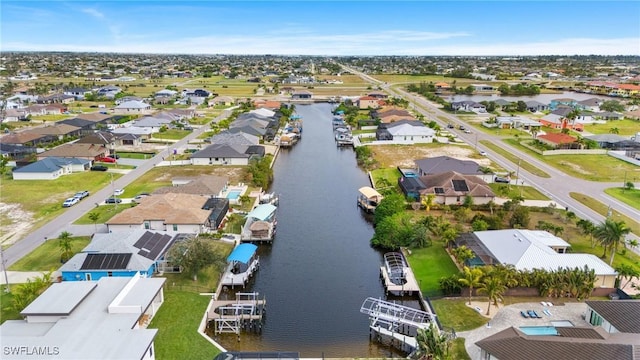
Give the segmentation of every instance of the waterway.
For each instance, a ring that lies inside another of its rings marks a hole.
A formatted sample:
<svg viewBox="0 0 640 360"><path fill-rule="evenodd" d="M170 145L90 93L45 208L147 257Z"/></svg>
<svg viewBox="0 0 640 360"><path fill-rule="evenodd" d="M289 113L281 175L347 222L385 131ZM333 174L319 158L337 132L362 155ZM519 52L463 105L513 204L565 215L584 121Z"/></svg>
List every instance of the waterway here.
<svg viewBox="0 0 640 360"><path fill-rule="evenodd" d="M279 155L274 166L275 180L270 190L280 194L277 233L272 245L259 245L261 267L245 291L256 291L267 298L267 310L261 334L243 333L238 337L228 334L220 335L215 339L229 351L294 351L305 357L377 357L391 357L404 355L387 346L369 340L368 317L358 311L366 297L385 298L384 289L378 274L383 261L383 254L369 246L373 231L370 219L356 206L357 188L370 185L367 174L357 167L354 151L350 148L339 148L335 145L331 122L331 104L308 105L296 105L296 112L303 117L303 139L290 149L284 149ZM417 307L417 301L394 299L406 305Z"/></svg>

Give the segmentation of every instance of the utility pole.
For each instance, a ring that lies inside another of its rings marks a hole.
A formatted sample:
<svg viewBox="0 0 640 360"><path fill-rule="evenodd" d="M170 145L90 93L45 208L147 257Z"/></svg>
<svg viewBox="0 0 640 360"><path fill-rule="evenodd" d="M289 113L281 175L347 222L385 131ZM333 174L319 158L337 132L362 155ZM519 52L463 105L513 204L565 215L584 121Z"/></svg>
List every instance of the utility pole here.
<svg viewBox="0 0 640 360"><path fill-rule="evenodd" d="M2 264L4 274L6 285L6 287L5 292L9 293L10 291L10 286L7 272L6 265L6 259L5 261L3 250L1 245L0 247L0 261Z"/></svg>

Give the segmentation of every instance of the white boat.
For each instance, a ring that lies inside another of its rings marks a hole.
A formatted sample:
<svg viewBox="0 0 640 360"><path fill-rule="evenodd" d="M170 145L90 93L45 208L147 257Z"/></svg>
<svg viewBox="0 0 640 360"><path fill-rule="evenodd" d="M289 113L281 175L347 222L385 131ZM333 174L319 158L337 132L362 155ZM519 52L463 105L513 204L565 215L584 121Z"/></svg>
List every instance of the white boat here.
<svg viewBox="0 0 640 360"><path fill-rule="evenodd" d="M277 194L273 193L263 193L259 198L259 204L270 204L276 206L278 206L279 202L279 198Z"/></svg>
<svg viewBox="0 0 640 360"><path fill-rule="evenodd" d="M335 139L338 146L344 146L353 145L353 136L349 133L338 133L335 135Z"/></svg>

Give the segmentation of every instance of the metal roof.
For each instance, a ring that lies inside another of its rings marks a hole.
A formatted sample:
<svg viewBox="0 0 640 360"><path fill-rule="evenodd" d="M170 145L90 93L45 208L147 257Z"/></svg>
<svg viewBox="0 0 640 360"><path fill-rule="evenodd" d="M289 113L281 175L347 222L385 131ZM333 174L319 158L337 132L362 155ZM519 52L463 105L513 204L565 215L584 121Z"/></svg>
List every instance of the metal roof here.
<svg viewBox="0 0 640 360"><path fill-rule="evenodd" d="M251 218L255 218L264 221L270 218L277 208L276 206L269 204L261 204L247 214L247 217Z"/></svg>
<svg viewBox="0 0 640 360"><path fill-rule="evenodd" d="M237 246L227 258L227 261L230 262L234 261L239 262L246 264L248 263L255 253L257 249L257 245L246 243L244 243Z"/></svg>

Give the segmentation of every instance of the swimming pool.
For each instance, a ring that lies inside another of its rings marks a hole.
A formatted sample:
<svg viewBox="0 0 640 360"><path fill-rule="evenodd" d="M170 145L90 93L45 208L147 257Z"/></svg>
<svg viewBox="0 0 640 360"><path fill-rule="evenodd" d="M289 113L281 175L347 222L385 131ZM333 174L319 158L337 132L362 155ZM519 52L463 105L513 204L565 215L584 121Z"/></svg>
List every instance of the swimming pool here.
<svg viewBox="0 0 640 360"><path fill-rule="evenodd" d="M233 191L229 191L226 197L228 199L233 200L237 200L240 196L242 192L241 190L231 190Z"/></svg>
<svg viewBox="0 0 640 360"><path fill-rule="evenodd" d="M527 335L558 335L558 333L555 327L553 326L523 326L518 329Z"/></svg>

